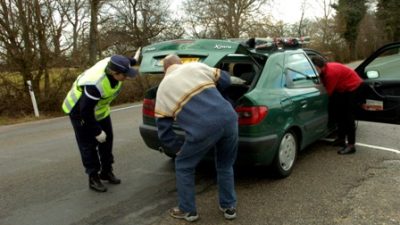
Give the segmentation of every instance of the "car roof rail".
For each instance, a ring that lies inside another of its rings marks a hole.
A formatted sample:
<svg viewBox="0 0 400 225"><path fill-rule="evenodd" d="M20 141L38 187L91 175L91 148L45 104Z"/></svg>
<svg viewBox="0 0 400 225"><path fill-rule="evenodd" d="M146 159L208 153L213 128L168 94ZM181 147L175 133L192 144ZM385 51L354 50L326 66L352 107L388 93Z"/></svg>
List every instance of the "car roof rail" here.
<svg viewBox="0 0 400 225"><path fill-rule="evenodd" d="M285 50L290 49L290 50L302 48L306 45L310 43L310 36L306 36L302 37L277 37L273 38L269 37L264 38L260 37L254 37L246 39L242 38L232 38L227 40L239 42L250 50L257 52L264 53L272 53L270 52Z"/></svg>

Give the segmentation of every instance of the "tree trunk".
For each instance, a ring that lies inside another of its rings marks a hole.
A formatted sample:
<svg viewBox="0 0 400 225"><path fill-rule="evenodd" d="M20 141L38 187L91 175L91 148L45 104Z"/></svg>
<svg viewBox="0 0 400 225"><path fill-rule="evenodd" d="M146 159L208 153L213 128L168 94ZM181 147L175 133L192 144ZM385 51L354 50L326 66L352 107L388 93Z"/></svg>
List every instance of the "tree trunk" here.
<svg viewBox="0 0 400 225"><path fill-rule="evenodd" d="M349 47L350 59L353 60L357 59L356 48L356 41L353 41L349 42Z"/></svg>
<svg viewBox="0 0 400 225"><path fill-rule="evenodd" d="M91 16L90 26L89 43L89 64L92 65L96 62L96 58L98 49L98 18L97 16L99 11L100 5L100 0L91 0L90 3L91 10L90 8Z"/></svg>
<svg viewBox="0 0 400 225"><path fill-rule="evenodd" d="M47 68L48 60L48 56L49 52L47 48L46 37L46 30L45 26L43 22L43 18L41 11L40 5L38 0L34 0L35 24L35 32L38 39L39 51L39 71L33 83L36 84L35 87L35 91L37 91L37 96L40 96L40 92L41 92L39 85L43 74L44 73L48 75ZM49 78L47 77L44 82L44 91L45 95L48 95L50 90Z"/></svg>

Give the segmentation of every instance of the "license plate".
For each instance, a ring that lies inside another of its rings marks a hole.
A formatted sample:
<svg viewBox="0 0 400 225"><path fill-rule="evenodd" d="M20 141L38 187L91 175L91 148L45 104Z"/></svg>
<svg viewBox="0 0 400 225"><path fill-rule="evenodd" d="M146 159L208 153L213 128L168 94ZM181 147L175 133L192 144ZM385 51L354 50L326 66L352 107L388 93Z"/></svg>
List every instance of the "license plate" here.
<svg viewBox="0 0 400 225"><path fill-rule="evenodd" d="M183 57L185 58L181 58L182 63L197 62L199 61L199 58L189 57Z"/></svg>
<svg viewBox="0 0 400 225"><path fill-rule="evenodd" d="M382 111L383 109L383 102L381 101L366 99L366 103L362 105L363 108L368 111Z"/></svg>
<svg viewBox="0 0 400 225"><path fill-rule="evenodd" d="M181 57L181 60L183 64L185 63L194 62L198 62L200 59L201 58L191 57ZM158 61L157 59L156 66L163 66L163 59L159 59Z"/></svg>

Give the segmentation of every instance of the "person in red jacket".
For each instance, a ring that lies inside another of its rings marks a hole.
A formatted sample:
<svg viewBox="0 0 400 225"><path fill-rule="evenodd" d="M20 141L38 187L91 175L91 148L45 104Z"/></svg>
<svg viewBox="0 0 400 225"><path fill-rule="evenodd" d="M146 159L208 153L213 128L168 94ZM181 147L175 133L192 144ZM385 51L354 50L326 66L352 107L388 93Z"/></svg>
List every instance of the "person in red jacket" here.
<svg viewBox="0 0 400 225"><path fill-rule="evenodd" d="M363 81L354 70L342 64L334 62L326 62L321 56L313 56L311 59L317 70L326 89L328 96L330 96L331 112L336 121L338 129L338 138L335 142L343 147L338 152L338 154L351 154L356 152L355 145L356 130L355 121L355 107L357 104L358 95L360 94ZM347 145L346 142L346 137L347 139Z"/></svg>

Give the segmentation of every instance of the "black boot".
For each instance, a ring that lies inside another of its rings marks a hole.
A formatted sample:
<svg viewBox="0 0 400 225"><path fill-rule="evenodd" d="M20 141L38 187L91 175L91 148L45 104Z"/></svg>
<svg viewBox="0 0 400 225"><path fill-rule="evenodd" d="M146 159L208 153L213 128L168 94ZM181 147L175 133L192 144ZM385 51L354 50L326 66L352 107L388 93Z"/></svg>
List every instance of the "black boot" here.
<svg viewBox="0 0 400 225"><path fill-rule="evenodd" d="M107 189L102 183L100 179L98 174L96 173L94 174L89 175L89 188L95 191L100 192L106 192L107 190Z"/></svg>
<svg viewBox="0 0 400 225"><path fill-rule="evenodd" d="M347 146L338 151L337 153L342 155L345 154L354 154L356 151L355 147L353 146L355 145L347 145Z"/></svg>
<svg viewBox="0 0 400 225"><path fill-rule="evenodd" d="M117 178L113 173L114 172L108 171L110 172L104 172L102 171L99 176L101 180L105 180L109 182L111 184L119 184L121 183L121 179Z"/></svg>

